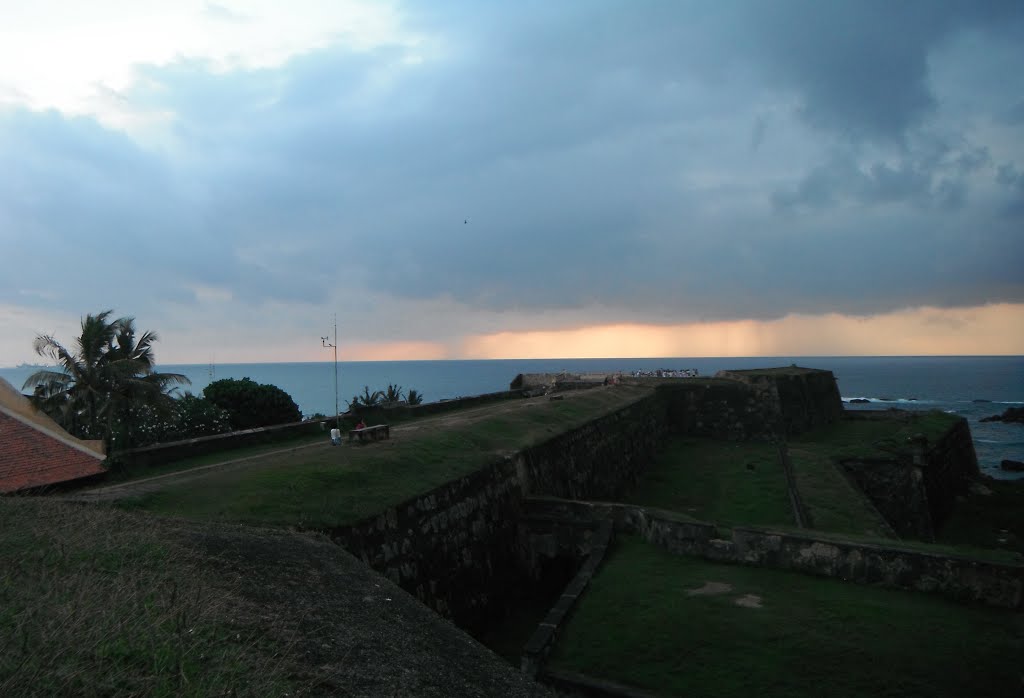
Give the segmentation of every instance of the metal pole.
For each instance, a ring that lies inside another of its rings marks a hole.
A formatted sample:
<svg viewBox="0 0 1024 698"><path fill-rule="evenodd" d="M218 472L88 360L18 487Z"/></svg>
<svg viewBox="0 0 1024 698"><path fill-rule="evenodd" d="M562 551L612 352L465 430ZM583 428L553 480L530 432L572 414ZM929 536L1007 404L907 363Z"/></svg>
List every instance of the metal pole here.
<svg viewBox="0 0 1024 698"><path fill-rule="evenodd" d="M339 402L338 379L337 339L337 326L336 313L334 316L334 367L335 389L335 404L336 424L338 429L340 430L340 417Z"/></svg>
<svg viewBox="0 0 1024 698"><path fill-rule="evenodd" d="M328 348L333 348L334 352L334 370L335 404L335 412L336 426L340 431L340 416L339 401L338 378L337 343L337 322L335 313L334 318L334 343L328 343L329 337L321 337L323 347Z"/></svg>

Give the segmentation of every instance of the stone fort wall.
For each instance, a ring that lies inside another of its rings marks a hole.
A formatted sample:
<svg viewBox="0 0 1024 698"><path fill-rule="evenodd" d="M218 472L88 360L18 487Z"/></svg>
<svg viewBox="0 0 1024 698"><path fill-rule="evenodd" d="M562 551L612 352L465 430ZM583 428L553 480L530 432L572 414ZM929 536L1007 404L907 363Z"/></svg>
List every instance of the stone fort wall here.
<svg viewBox="0 0 1024 698"><path fill-rule="evenodd" d="M751 385L732 379L697 379L662 384L649 395L617 411L500 460L472 474L452 481L367 519L329 532L338 543L442 614L470 630L484 627L493 615L502 613L502 600L533 575L531 552L523 547L518 528L524 498L535 494L574 499L617 499L633 487L670 433L689 433L731 440L770 439L778 427L777 402L767 408Z"/></svg>

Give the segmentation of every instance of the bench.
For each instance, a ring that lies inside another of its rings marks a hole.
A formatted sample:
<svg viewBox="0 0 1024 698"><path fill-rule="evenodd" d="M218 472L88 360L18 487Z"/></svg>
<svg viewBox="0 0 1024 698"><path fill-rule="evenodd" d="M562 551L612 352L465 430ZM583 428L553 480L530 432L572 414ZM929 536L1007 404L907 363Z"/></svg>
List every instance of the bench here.
<svg viewBox="0 0 1024 698"><path fill-rule="evenodd" d="M367 426L360 429L354 429L350 430L348 439L350 443L357 440L360 442L385 440L390 438L390 426L382 423L381 425Z"/></svg>

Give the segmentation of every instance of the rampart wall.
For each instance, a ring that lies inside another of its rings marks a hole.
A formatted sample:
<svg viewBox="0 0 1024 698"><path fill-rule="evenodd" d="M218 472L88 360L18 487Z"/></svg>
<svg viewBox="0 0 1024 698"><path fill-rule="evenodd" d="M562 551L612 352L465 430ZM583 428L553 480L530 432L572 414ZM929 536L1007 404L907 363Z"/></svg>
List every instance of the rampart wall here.
<svg viewBox="0 0 1024 698"><path fill-rule="evenodd" d="M469 630L484 626L492 615L503 612L502 602L516 586L536 575L538 559L529 547L521 544L517 526L524 496L543 495L574 499L616 499L630 490L670 433L686 433L732 440L771 439L779 417L761 402L750 385L740 381L724 379L681 380L661 384L647 396L617 411L500 460L478 471L390 508L376 516L329 532L341 545L429 605Z"/></svg>
<svg viewBox="0 0 1024 698"><path fill-rule="evenodd" d="M771 441L780 421L775 405L763 403L749 385L729 379L679 379L659 385L657 389L664 397L668 406L668 418L673 432L733 441Z"/></svg>
<svg viewBox="0 0 1024 698"><path fill-rule="evenodd" d="M539 549L554 544L568 546L567 551L577 551L580 528L592 529L603 521L612 520L617 532L634 534L675 554L692 555L715 561L779 569L885 587L940 594L951 598L1013 609L1024 608L1024 564L983 560L892 545L881 545L808 532L791 532L755 527L724 528L667 511L625 504L560 500L552 498L531 498L524 502L524 536L540 538Z"/></svg>
<svg viewBox="0 0 1024 698"><path fill-rule="evenodd" d="M890 458L858 459L854 458L842 460L842 467L899 535L933 541L935 532L946 522L952 513L956 497L967 493L970 481L980 473L968 423L960 417L936 442L912 444L907 452ZM847 414L847 419L907 419L904 413L888 411L854 411Z"/></svg>
<svg viewBox="0 0 1024 698"><path fill-rule="evenodd" d="M754 390L757 402L779 417L777 427L784 435L795 435L813 428L838 421L843 418L844 410L841 397L834 375L829 371L793 367L780 369L721 371L715 377L734 380L748 385Z"/></svg>
<svg viewBox="0 0 1024 698"><path fill-rule="evenodd" d="M328 532L338 543L428 605L470 631L483 628L492 617L503 612L503 602L530 574L522 563L517 524L523 498L531 493L550 493L580 497L616 497L635 482L667 432L666 411L662 397L654 393L615 412L498 461L474 473L441 486L362 521Z"/></svg>

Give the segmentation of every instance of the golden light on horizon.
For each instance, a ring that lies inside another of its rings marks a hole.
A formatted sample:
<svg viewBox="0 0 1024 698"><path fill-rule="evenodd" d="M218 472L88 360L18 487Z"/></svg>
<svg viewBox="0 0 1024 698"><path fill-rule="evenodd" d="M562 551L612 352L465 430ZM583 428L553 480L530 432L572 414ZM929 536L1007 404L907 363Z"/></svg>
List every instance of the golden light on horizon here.
<svg viewBox="0 0 1024 698"><path fill-rule="evenodd" d="M920 308L866 317L839 315L792 315L772 321L748 320L668 325L641 323L615 323L555 330L513 331L453 337L444 341L416 340L363 342L340 339L339 356L340 361L375 361L550 358L684 357L897 355L1024 355L1024 304L995 304L961 309ZM330 360L318 342L290 335L271 339L254 330L227 341L221 325L213 323L185 332L183 327L162 333L158 356L162 364L263 363ZM44 330L66 339L76 335L78 317L47 316L0 304L0 322L11 331L0 337L0 356L9 364L36 359L29 352L33 336Z"/></svg>
<svg viewBox="0 0 1024 698"><path fill-rule="evenodd" d="M663 326L637 323L625 323L560 330L505 332L474 336L463 340L459 358L496 359L504 358L649 357L852 355L1024 355L1024 304L997 304L963 309L919 308L866 317L839 315L791 315L772 321L748 320Z"/></svg>

